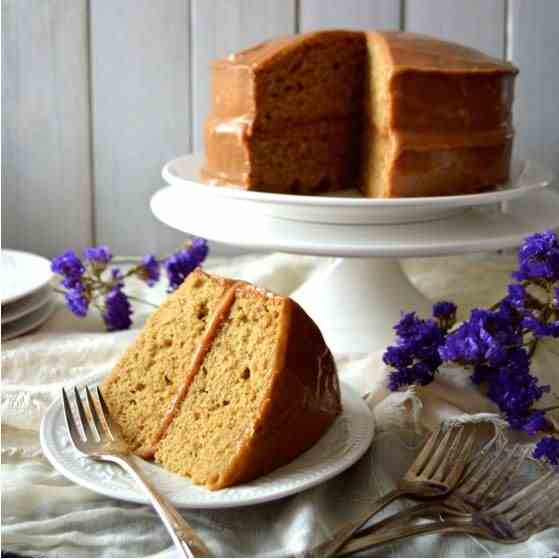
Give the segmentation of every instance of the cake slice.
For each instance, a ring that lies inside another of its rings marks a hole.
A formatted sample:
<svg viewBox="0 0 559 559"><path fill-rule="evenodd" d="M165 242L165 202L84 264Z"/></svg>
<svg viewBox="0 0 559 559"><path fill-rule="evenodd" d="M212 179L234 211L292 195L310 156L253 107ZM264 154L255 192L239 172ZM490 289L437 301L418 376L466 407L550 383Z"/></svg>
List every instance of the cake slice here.
<svg viewBox="0 0 559 559"><path fill-rule="evenodd" d="M251 480L287 463L316 443L341 411L339 386L334 360L316 325L293 300L260 290L249 284L212 276L197 269L149 320L138 338L126 353L102 387L111 412L122 427L127 440L139 454L145 457L155 456L155 460L169 470L192 478L195 483L216 489Z"/></svg>

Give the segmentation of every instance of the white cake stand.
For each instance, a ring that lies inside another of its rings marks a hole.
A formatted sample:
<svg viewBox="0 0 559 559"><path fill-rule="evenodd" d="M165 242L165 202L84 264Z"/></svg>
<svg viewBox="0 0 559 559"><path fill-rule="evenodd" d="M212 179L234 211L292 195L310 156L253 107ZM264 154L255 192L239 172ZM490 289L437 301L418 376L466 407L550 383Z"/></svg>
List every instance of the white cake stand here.
<svg viewBox="0 0 559 559"><path fill-rule="evenodd" d="M518 246L526 236L536 231L559 227L559 193L543 189L552 179L550 170L531 161L515 163L512 181L496 192L480 195L399 200L373 200L360 198L291 196L246 192L203 185L197 180L199 160L193 156L185 156L166 165L163 175L171 185L160 190L152 197L151 208L157 218L178 230L216 241L256 251L279 251L291 253L336 257L292 295L318 324L332 350L336 352L368 352L383 348L393 341L392 326L398 319L402 310L414 310L427 316L432 305L409 281L399 262L399 257L423 257L488 251Z"/></svg>

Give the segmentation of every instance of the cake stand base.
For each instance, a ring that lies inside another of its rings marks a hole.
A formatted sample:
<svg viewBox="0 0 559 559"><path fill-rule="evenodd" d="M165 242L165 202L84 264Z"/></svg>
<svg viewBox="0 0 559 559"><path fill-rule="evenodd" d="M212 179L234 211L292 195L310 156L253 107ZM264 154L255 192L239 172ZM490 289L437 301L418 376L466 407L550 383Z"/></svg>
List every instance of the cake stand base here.
<svg viewBox="0 0 559 559"><path fill-rule="evenodd" d="M311 278L291 295L318 324L332 352L350 352L367 353L385 348L394 342L393 326L399 319L401 311L415 311L421 316L429 316L431 312L431 304L411 283L402 268L399 260L386 258L338 258L333 263Z"/></svg>

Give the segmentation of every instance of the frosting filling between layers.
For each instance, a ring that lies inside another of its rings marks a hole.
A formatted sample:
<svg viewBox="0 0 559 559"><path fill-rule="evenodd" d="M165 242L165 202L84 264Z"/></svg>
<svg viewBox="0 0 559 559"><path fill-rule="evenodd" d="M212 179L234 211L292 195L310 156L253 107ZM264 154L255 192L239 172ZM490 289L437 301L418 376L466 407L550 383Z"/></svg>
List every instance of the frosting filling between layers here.
<svg viewBox="0 0 559 559"><path fill-rule="evenodd" d="M241 282L236 282L226 291L208 326L204 335L193 357L191 365L185 379L176 395L173 399L169 408L163 419L161 428L152 442L151 446L154 452L159 442L172 423L195 377L198 373L211 346L221 326L226 319L229 311L235 300L236 292Z"/></svg>

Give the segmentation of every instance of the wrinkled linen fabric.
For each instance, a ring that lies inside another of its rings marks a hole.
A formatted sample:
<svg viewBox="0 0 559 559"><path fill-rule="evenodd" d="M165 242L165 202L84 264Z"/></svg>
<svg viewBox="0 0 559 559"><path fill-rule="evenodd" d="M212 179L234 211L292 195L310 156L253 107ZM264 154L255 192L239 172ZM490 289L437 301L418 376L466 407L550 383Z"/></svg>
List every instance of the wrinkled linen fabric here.
<svg viewBox="0 0 559 559"><path fill-rule="evenodd" d="M2 344L2 549L26 556L59 557L132 557L167 558L178 557L161 522L150 507L114 500L79 487L56 472L41 452L38 432L42 416L63 385L84 384L101 371L108 371L139 331L107 333L95 313L81 320L70 314L60 301L53 317L37 333ZM464 371L446 369L431 386L391 394L386 388L386 372L379 353L368 355L337 355L340 377L364 394L376 418L376 435L371 448L355 466L336 478L313 489L273 503L230 510L201 511L187 510L181 511L216 556L280 556L296 553L320 542L344 522L357 515L375 497L394 488L412 460L423 433L447 418L495 420L495 407L470 384ZM472 306L487 306L502 296L514 261L510 256L489 255L404 261L404 266L415 285L433 300L452 299L461 307L462 319ZM506 546L463 536L425 536L368 550L364 556L423 557L550 557L559 553L559 529L545 531L524 544ZM290 294L329 260L274 254L209 260L205 269L224 275L244 279L283 294ZM556 340L543 346L536 354L536 370L542 381L549 382L559 393L559 345ZM164 286L149 289L135 282L127 291L156 303L164 297ZM150 308L135 306L135 325L138 329ZM389 512L397 511L401 504L390 507Z"/></svg>

